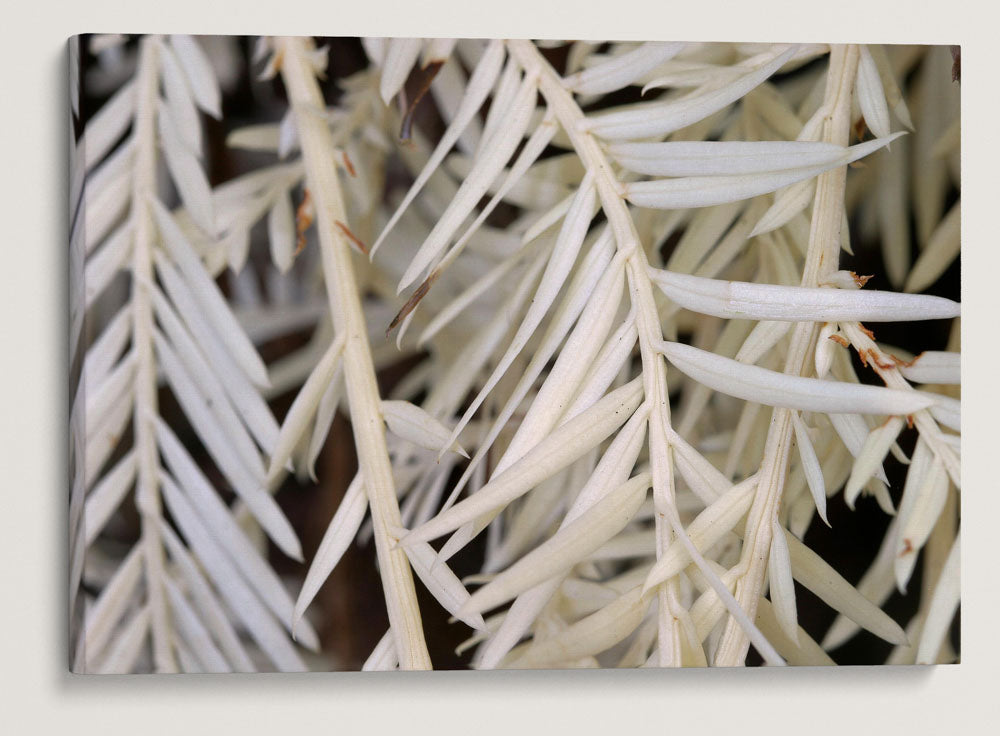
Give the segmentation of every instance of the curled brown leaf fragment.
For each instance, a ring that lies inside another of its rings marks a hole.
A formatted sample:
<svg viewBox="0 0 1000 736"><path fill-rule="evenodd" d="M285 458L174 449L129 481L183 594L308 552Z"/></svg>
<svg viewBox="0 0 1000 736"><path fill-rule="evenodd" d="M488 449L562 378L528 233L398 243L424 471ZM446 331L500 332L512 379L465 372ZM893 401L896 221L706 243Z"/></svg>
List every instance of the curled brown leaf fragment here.
<svg viewBox="0 0 1000 736"><path fill-rule="evenodd" d="M386 331L386 336L411 312L427 294L430 288L439 276L439 271L435 269L414 292L390 323Z"/></svg>
<svg viewBox="0 0 1000 736"><path fill-rule="evenodd" d="M360 252L367 255L368 251L367 247L362 240L357 237L343 222L338 220L334 222L342 232L355 247Z"/></svg>
<svg viewBox="0 0 1000 736"><path fill-rule="evenodd" d="M413 118L417 107L429 89L431 84L439 71L444 62L443 60L433 60L426 65L423 69L419 84L420 85L409 104L401 124L400 134L399 136L401 141L407 141L411 138L411 133Z"/></svg>

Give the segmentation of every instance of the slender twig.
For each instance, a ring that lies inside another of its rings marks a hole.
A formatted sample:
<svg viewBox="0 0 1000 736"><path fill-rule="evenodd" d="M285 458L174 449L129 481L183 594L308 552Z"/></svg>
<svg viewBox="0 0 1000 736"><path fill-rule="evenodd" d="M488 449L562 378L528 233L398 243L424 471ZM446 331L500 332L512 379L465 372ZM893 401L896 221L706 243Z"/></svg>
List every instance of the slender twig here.
<svg viewBox="0 0 1000 736"><path fill-rule="evenodd" d="M159 467L153 418L157 415L156 360L154 353L152 299L147 285L152 283L152 252L156 236L150 205L151 199L156 196L156 167L157 155L156 122L158 91L158 38L151 36L142 39L137 77L137 100L135 122L136 155L132 187L133 274L135 278L132 289L133 343L137 358L135 379L134 428L138 459L137 502L141 520L141 544L146 573L146 585L150 608L154 661L157 671L174 672L176 668L171 643L172 634L163 584L164 564L160 527L162 513L159 492Z"/></svg>
<svg viewBox="0 0 1000 736"><path fill-rule="evenodd" d="M314 200L323 267L335 330L345 341L343 357L345 381L359 466L369 498L374 526L376 547L390 621L400 665L404 669L428 669L431 665L424 638L411 570L404 552L397 548L388 530L401 527L401 521L387 448L379 394L347 238L337 223L348 222L338 180L333 141L327 122L320 113L324 108L323 99L308 58L311 42L304 38L284 37L276 41L276 53L281 57L281 72L298 127L309 189Z"/></svg>
<svg viewBox="0 0 1000 736"><path fill-rule="evenodd" d="M787 477L792 431L792 410L779 408L773 412L753 504L749 512L735 596L739 604L753 620L765 585L773 525ZM846 181L846 167L839 167L821 175L817 182L808 248L801 284L805 286L817 286L825 276L837 270ZM824 105L828 115L822 140L843 146L847 144L850 131L851 94L858 61L858 46L833 46L831 51ZM806 371L820 324L815 322L800 322L795 325L784 369L785 373L800 375ZM721 666L736 666L744 663L749 645L746 634L730 616L716 653L715 664Z"/></svg>

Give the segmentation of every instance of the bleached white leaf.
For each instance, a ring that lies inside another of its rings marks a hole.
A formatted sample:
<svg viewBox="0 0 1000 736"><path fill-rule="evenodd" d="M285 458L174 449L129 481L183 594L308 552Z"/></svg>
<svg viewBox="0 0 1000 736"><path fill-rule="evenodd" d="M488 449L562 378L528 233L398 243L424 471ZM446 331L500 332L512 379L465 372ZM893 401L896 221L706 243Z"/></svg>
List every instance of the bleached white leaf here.
<svg viewBox="0 0 1000 736"><path fill-rule="evenodd" d="M609 394L590 408L557 429L504 472L499 473L478 492L442 513L426 524L410 532L400 541L400 545L430 540L454 530L480 516L509 503L584 454L621 426L638 406L642 396L641 377Z"/></svg>
<svg viewBox="0 0 1000 736"><path fill-rule="evenodd" d="M323 448L327 436L331 427L339 403L344 392L343 369L343 364L339 363L326 390L321 397L317 410L307 455L307 464L311 477L316 481L315 468L315 462Z"/></svg>
<svg viewBox="0 0 1000 736"><path fill-rule="evenodd" d="M900 373L909 380L916 383L951 384L961 384L961 354L957 352L935 351L924 351L908 363L904 363L898 366Z"/></svg>
<svg viewBox="0 0 1000 736"><path fill-rule="evenodd" d="M101 295L105 289L118 272L126 267L127 261L131 255L132 239L132 229L126 225L121 227L105 240L103 244L87 261L83 279L85 294L85 309L89 309L97 297Z"/></svg>
<svg viewBox="0 0 1000 736"><path fill-rule="evenodd" d="M795 590L787 543L783 529L776 519L772 519L772 532L768 566L768 572L771 600L776 618L782 630L788 638L794 641L798 641L798 629Z"/></svg>
<svg viewBox="0 0 1000 736"><path fill-rule="evenodd" d="M608 152L625 168L636 173L648 175L678 177L757 175L770 172L826 166L832 167L842 163L848 148L824 142L788 141L672 141L664 142L615 143L608 146Z"/></svg>
<svg viewBox="0 0 1000 736"><path fill-rule="evenodd" d="M134 352L130 352L108 375L100 385L86 397L84 416L86 421L88 438L92 431L101 425L115 404L119 403L126 392L131 393L133 379L137 362Z"/></svg>
<svg viewBox="0 0 1000 736"><path fill-rule="evenodd" d="M381 77L379 91L383 102L387 104L401 90L418 58L425 39L418 38L393 38L388 40L384 57L381 66Z"/></svg>
<svg viewBox="0 0 1000 736"><path fill-rule="evenodd" d="M749 509L757 483L756 475L747 479L734 486L699 514L686 528L686 534L695 548L700 551L708 549L736 526ZM643 584L643 591L648 592L661 583L678 574L693 561L689 552L682 543L669 546L665 554L661 555L647 575Z"/></svg>
<svg viewBox="0 0 1000 736"><path fill-rule="evenodd" d="M200 609L204 622L212 632L221 649L237 672L256 672L256 668L242 643L221 603L204 578L195 561L171 527L166 522L161 521L160 530L171 558L178 567L195 604Z"/></svg>
<svg viewBox="0 0 1000 736"><path fill-rule="evenodd" d="M215 74L207 57L197 41L191 35L170 35L170 43L180 65L183 69L198 107L217 120L221 118L221 94Z"/></svg>
<svg viewBox="0 0 1000 736"><path fill-rule="evenodd" d="M268 386L267 370L261 358L234 316L218 288L207 274L200 260L168 211L154 199L151 204L165 246L187 282L215 336L224 344L232 357L251 380L259 386Z"/></svg>
<svg viewBox="0 0 1000 736"><path fill-rule="evenodd" d="M747 174L712 176L699 175L624 184L626 199L639 206L661 209L704 207L742 200L772 192L778 189L819 175L833 168L846 165L881 148L904 133L900 132L887 137L864 142L843 150L841 157L834 161L815 165L777 170L760 170ZM716 156L726 156L721 150ZM726 142L717 146L729 146ZM713 145L704 142L703 146Z"/></svg>
<svg viewBox="0 0 1000 736"><path fill-rule="evenodd" d="M269 212L267 219L268 233L271 257L281 273L287 273L293 264L295 258L296 244L296 232L295 219L290 192L281 192L276 196L274 205Z"/></svg>
<svg viewBox="0 0 1000 736"><path fill-rule="evenodd" d="M218 546L210 532L206 530L198 516L172 479L163 474L161 485L164 501L198 559L235 616L242 621L265 653L281 671L306 671L307 667L273 617L245 583L233 564Z"/></svg>
<svg viewBox="0 0 1000 736"><path fill-rule="evenodd" d="M214 237L216 233L215 218L210 186L196 155L189 148L182 138L169 114L163 114L165 108L161 107L157 119L162 149L172 180L175 184L186 209L195 223L208 235Z"/></svg>
<svg viewBox="0 0 1000 736"><path fill-rule="evenodd" d="M693 379L719 392L749 401L793 409L823 412L851 412L877 414L909 414L932 405L934 397L914 391L905 391L858 384L841 383L780 373L755 366L751 366L680 343L660 342L657 347L674 366Z"/></svg>
<svg viewBox="0 0 1000 736"><path fill-rule="evenodd" d="M109 470L88 495L85 504L83 514L85 546L92 544L111 516L124 499L136 476L136 464L135 449L131 450Z"/></svg>
<svg viewBox="0 0 1000 736"><path fill-rule="evenodd" d="M170 606L172 621L181 637L189 647L206 672L227 673L233 670L215 645L208 631L177 585L167 576L164 580L164 586Z"/></svg>
<svg viewBox="0 0 1000 736"><path fill-rule="evenodd" d="M80 150L84 152L84 168L89 169L101 160L110 151L113 144L121 137L132 122L136 103L136 86L134 81L130 80L119 89L100 109L87 124L84 134L79 143Z"/></svg>
<svg viewBox="0 0 1000 736"><path fill-rule="evenodd" d="M243 463L257 475L262 477L264 468L260 455L247 430L234 409L225 391L223 383L228 377L220 376L213 370L171 306L158 289L153 292L153 301L155 313L173 348L205 398L209 408L223 429Z"/></svg>
<svg viewBox="0 0 1000 736"><path fill-rule="evenodd" d="M503 355L482 388L465 413L453 434L465 426L491 391L503 376L539 325L561 289L578 255L591 220L596 197L591 176L586 175L581 185L570 211L567 215L540 282L526 313ZM596 246L591 252L601 252Z"/></svg>
<svg viewBox="0 0 1000 736"><path fill-rule="evenodd" d="M830 526L826 511L826 497L825 482L821 466L809 435L808 429L798 412L793 412L791 416L799 455L802 468L817 511L824 523Z"/></svg>
<svg viewBox="0 0 1000 736"><path fill-rule="evenodd" d="M467 458L469 454L456 443L449 443L452 432L443 424L423 409L407 401L383 400L381 404L383 416L390 431L401 438L425 448L439 452L451 450Z"/></svg>
<svg viewBox="0 0 1000 736"><path fill-rule="evenodd" d="M159 58L162 68L163 85L167 106L167 113L171 116L174 128L191 153L197 157L201 156L201 127L194 99L185 75L171 47L165 44L159 44Z"/></svg>
<svg viewBox="0 0 1000 736"><path fill-rule="evenodd" d="M405 210L421 190L478 111L489 93L500 70L504 55L503 41L495 40L490 42L480 62L471 75L461 103L452 120L434 151L371 249L372 257L385 239L392 230Z"/></svg>
<svg viewBox="0 0 1000 736"><path fill-rule="evenodd" d="M931 234L926 245L910 271L905 284L905 291L912 292L922 291L935 282L955 260L959 253L961 245L961 203L959 199L952 207Z"/></svg>
<svg viewBox="0 0 1000 736"><path fill-rule="evenodd" d="M86 611L83 634L88 662L96 659L107 644L116 625L121 619L142 576L143 566L142 544L137 543L120 563L113 576L104 587L93 606Z"/></svg>
<svg viewBox="0 0 1000 736"><path fill-rule="evenodd" d="M271 461L267 472L268 482L273 481L282 470L316 412L322 397L332 381L343 351L344 341L342 337L338 337L330 345L312 371L294 400L281 426L277 440L271 454Z"/></svg>
<svg viewBox="0 0 1000 736"><path fill-rule="evenodd" d="M651 475L644 472L605 495L575 519L563 527L552 537L495 578L475 593L463 607L466 612L482 612L494 607L582 560L622 530L635 514L644 499L651 484Z"/></svg>
<svg viewBox="0 0 1000 736"><path fill-rule="evenodd" d="M796 580L830 606L875 635L893 644L898 644L906 641L905 632L888 614L866 598L812 550L785 530L793 574Z"/></svg>
<svg viewBox="0 0 1000 736"><path fill-rule="evenodd" d="M285 554L297 560L302 560L301 547L294 531L281 509L264 489L264 478L256 475L244 465L207 406L206 399L182 365L171 347L156 334L156 349L166 377L184 411L214 460L232 485L234 490L246 503L269 536Z"/></svg>
<svg viewBox="0 0 1000 736"><path fill-rule="evenodd" d="M327 529L311 564L295 605L292 619L294 630L297 631L305 611L342 556L356 536L368 506L368 502L361 474L357 473L345 492L340 504Z"/></svg>
<svg viewBox="0 0 1000 736"><path fill-rule="evenodd" d="M775 51L756 57L757 65L749 68L746 74L720 88L710 88L698 91L687 97L662 103L647 103L628 110L600 113L587 119L586 130L590 133L606 140L638 139L666 135L707 117L739 99L770 76L788 61L797 50L794 46L787 49L780 47Z"/></svg>
<svg viewBox="0 0 1000 736"><path fill-rule="evenodd" d="M876 137L889 136L890 130L889 113L888 106L877 66L868 45L861 45L855 86L858 102L866 123Z"/></svg>
<svg viewBox="0 0 1000 736"><path fill-rule="evenodd" d="M891 416L884 423L870 432L855 460L850 477L844 490L844 495L847 505L853 509L856 498L872 476L882 468L882 463L891 446L895 441L904 424L904 419L899 416Z"/></svg>
<svg viewBox="0 0 1000 736"><path fill-rule="evenodd" d="M473 169L465 179L444 213L437 221L431 232L415 254L399 282L398 291L402 291L418 277L440 253L456 230L469 214L487 190L490 184L500 172L522 139L530 119L537 94L535 77L527 76L522 82L510 107L506 112L503 125L485 144L485 152L480 155Z"/></svg>
<svg viewBox="0 0 1000 736"><path fill-rule="evenodd" d="M757 323L746 338L734 358L736 361L751 364L755 364L788 333L792 325L786 321L763 320Z"/></svg>
<svg viewBox="0 0 1000 736"><path fill-rule="evenodd" d="M894 570L897 585L901 591L905 592L919 553L926 542L944 506L949 486L949 480L942 463L931 451L923 438L919 438L915 448L903 491L903 498L898 512L900 528L896 543Z"/></svg>
<svg viewBox="0 0 1000 736"><path fill-rule="evenodd" d="M934 664L939 651L947 636L949 628L960 601L961 584L960 563L961 537L957 535L944 565L941 570L923 626L916 656L916 664Z"/></svg>
<svg viewBox="0 0 1000 736"><path fill-rule="evenodd" d="M396 654L394 638L391 628L378 642L372 652L362 666L362 671L384 671L396 669L398 665L398 658Z"/></svg>
<svg viewBox="0 0 1000 736"><path fill-rule="evenodd" d="M567 77L564 81L565 86L576 93L586 95L607 93L633 84L649 72L676 55L685 47L686 43L647 42L630 51Z"/></svg>
<svg viewBox="0 0 1000 736"><path fill-rule="evenodd" d="M428 543L424 542L408 546L404 548L413 570L435 598L445 609L459 620L476 630L485 630L486 626L481 614L468 611L469 592L446 564L437 560L437 553Z"/></svg>
<svg viewBox="0 0 1000 736"><path fill-rule="evenodd" d="M104 380L121 355L131 335L132 323L131 305L126 304L107 322L101 334L88 349L84 359L82 374L83 396L89 395Z"/></svg>

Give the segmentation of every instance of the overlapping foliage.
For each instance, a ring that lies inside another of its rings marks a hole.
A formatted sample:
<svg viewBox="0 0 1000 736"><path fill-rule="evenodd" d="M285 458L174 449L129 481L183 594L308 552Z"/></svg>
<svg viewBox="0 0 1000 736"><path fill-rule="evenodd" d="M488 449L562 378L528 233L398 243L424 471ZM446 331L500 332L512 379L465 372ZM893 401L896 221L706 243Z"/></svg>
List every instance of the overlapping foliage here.
<svg viewBox="0 0 1000 736"><path fill-rule="evenodd" d="M254 73L280 80L288 101L283 120L233 130L228 146L277 154L277 162L211 189L203 172L201 114L221 117L218 73L200 38L89 39L89 50L133 70L73 144L78 186L71 248L83 291L74 302L73 337L83 365L73 413L72 601L86 608L72 666L84 671L306 669L301 647L319 647L305 611L348 547L373 537L390 626L365 669L431 668L413 574L468 633L475 668L743 665L752 646L767 664L832 664L829 652L864 628L894 645L893 663L955 661L948 632L959 603L960 379L959 303L924 293L959 257L958 92L947 48L862 46L363 39L368 67L337 82L344 92L332 108L320 92L328 51L303 38L260 39ZM349 419L359 466L295 597L267 563L267 538L291 558L301 559L300 541L271 495L290 471L311 475L338 409ZM854 504L871 495L892 520L870 569L855 586L802 541L815 516L826 523L829 503ZM951 320L949 342L915 354L876 340L879 323ZM213 468L201 466L158 409L158 385L169 387ZM805 588L840 615L820 642L799 625L796 591ZM861 239L881 249L880 290L839 263ZM102 528L133 504L142 530L130 550L101 545ZM905 591L920 563L917 613L904 629L881 608L895 589ZM314 326L309 344L266 365L255 346L276 335ZM269 293L262 295L248 257L256 223L266 223ZM390 396L381 396L375 375L402 355L414 356L414 366ZM448 564L486 536L481 574L460 581ZM297 397L279 423L266 400L292 388ZM890 454L906 466L902 488L891 489L883 464Z"/></svg>

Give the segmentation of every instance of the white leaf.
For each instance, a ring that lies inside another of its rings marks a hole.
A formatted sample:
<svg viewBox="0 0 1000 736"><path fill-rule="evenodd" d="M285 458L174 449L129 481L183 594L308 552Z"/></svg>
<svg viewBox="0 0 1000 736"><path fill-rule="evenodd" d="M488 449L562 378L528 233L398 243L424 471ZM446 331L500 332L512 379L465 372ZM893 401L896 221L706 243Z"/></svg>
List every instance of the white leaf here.
<svg viewBox="0 0 1000 736"><path fill-rule="evenodd" d="M678 178L629 183L624 186L626 199L639 206L660 209L703 207L737 201L769 193L781 188L819 175L833 168L846 165L884 146L904 133L900 132L887 137L866 142L844 149L840 158L830 162L797 168L778 170L765 170L747 174L716 176L686 176Z"/></svg>
<svg viewBox="0 0 1000 736"><path fill-rule="evenodd" d="M717 391L731 396L772 406L827 413L844 412L879 414L909 414L934 404L934 398L916 391L904 391L858 384L833 382L775 372L756 366L745 365L730 359L680 343L660 342L658 348L671 363L691 378Z"/></svg>
<svg viewBox="0 0 1000 736"><path fill-rule="evenodd" d="M478 111L489 93L500 70L504 55L503 41L495 40L490 42L480 62L472 73L460 105L452 120L430 158L421 171L371 249L373 256L409 205L418 194Z"/></svg>
<svg viewBox="0 0 1000 736"><path fill-rule="evenodd" d="M164 501L198 559L234 614L244 623L251 634L267 655L281 671L306 671L307 667L277 623L245 583L233 565L219 547L210 532L205 529L197 515L176 485L168 476L163 475L161 485Z"/></svg>
<svg viewBox="0 0 1000 736"><path fill-rule="evenodd" d="M582 455L602 441L624 423L640 403L642 396L641 377L610 393L588 410L561 426L505 471L499 473L476 493L442 513L426 524L409 533L399 543L403 545L434 539L511 502Z"/></svg>
<svg viewBox="0 0 1000 736"><path fill-rule="evenodd" d="M445 609L459 620L476 630L486 630L486 625L481 615L468 611L469 594L462 583L445 563L438 561L436 551L425 542L404 547L405 551L414 571L435 598Z"/></svg>
<svg viewBox="0 0 1000 736"><path fill-rule="evenodd" d="M164 244L183 275L207 322L212 326L214 335L225 345L228 351L251 380L259 386L268 386L267 370L260 356L232 313L217 286L208 275L202 263L170 214L158 201L152 200L152 207Z"/></svg>
<svg viewBox="0 0 1000 736"><path fill-rule="evenodd" d="M615 143L608 146L608 152L625 168L638 174L678 177L751 175L786 170L838 165L850 149L830 143L795 141L671 141L665 142Z"/></svg>
<svg viewBox="0 0 1000 736"><path fill-rule="evenodd" d="M216 233L216 226L210 186L196 156L183 140L169 114L164 114L165 108L161 106L157 120L164 156L172 179L191 218L207 235L214 237Z"/></svg>
<svg viewBox="0 0 1000 736"><path fill-rule="evenodd" d="M136 466L135 449L128 452L101 480L88 495L85 504L83 514L85 546L92 544L108 520L124 499L136 476Z"/></svg>
<svg viewBox="0 0 1000 736"><path fill-rule="evenodd" d="M961 548L961 536L957 535L944 565L941 570L923 626L916 656L916 664L934 664L938 653L947 636L952 620L960 602L961 584L960 552Z"/></svg>
<svg viewBox="0 0 1000 736"><path fill-rule="evenodd" d="M793 46L787 49L783 47L757 57L758 65L750 68L746 74L720 88L703 90L683 98L662 103L647 103L628 110L599 114L587 119L586 130L592 134L607 140L637 139L665 135L705 118L741 98L775 72L791 58L797 49Z"/></svg>
<svg viewBox="0 0 1000 736"><path fill-rule="evenodd" d="M381 404L383 416L390 431L399 437L421 447L439 452L451 450L467 458L469 454L456 443L449 443L452 432L438 420L421 408L407 401L383 400Z"/></svg>
<svg viewBox="0 0 1000 736"><path fill-rule="evenodd" d="M342 556L356 536L368 506L367 497L361 475L356 474L344 495L327 529L311 564L295 605L293 616L293 626L296 631L301 622L305 611Z"/></svg>
<svg viewBox="0 0 1000 736"><path fill-rule="evenodd" d="M84 165L87 170L103 159L113 145L124 133L131 123L134 115L136 100L135 82L131 79L113 95L90 120L78 145L84 153Z"/></svg>
<svg viewBox="0 0 1000 736"><path fill-rule="evenodd" d="M827 502L824 478L821 467L806 426L798 412L793 412L791 416L800 460L807 484L821 519L829 526L826 509Z"/></svg>
<svg viewBox="0 0 1000 736"><path fill-rule="evenodd" d="M156 332L156 350L165 375L185 413L215 462L268 534L285 554L297 560L302 560L301 547L293 529L276 502L264 489L264 479L256 475L244 465L209 409L205 397L183 367L172 349L160 335Z"/></svg>
<svg viewBox="0 0 1000 736"><path fill-rule="evenodd" d="M475 593L463 607L466 612L480 612L488 610L581 561L622 530L635 514L644 499L651 484L650 473L642 473L608 493L572 521L564 526L551 538L526 555Z"/></svg>
<svg viewBox="0 0 1000 736"><path fill-rule="evenodd" d="M890 127L888 106L879 73L871 52L867 45L860 45L860 51L855 88L859 104L866 123L876 137L883 137L889 135Z"/></svg>
<svg viewBox="0 0 1000 736"><path fill-rule="evenodd" d="M389 39L382 64L380 85L379 89L383 102L388 105L390 101L402 88L419 56L424 40L420 38L393 38Z"/></svg>
<svg viewBox="0 0 1000 736"><path fill-rule="evenodd" d="M166 96L167 110L172 119L175 129L192 154L201 157L201 128L198 114L192 94L179 62L169 46L160 43L159 47L164 91Z"/></svg>
<svg viewBox="0 0 1000 736"><path fill-rule="evenodd" d="M276 197L274 206L270 209L267 220L269 242L272 259L282 274L287 273L293 264L295 258L296 242L296 232L295 219L290 192L281 192Z"/></svg>
<svg viewBox="0 0 1000 736"><path fill-rule="evenodd" d="M343 337L338 337L329 346L303 385L289 409L280 429L278 438L272 451L270 465L267 472L268 482L273 481L281 472L307 428L316 411L323 396L331 382L340 360L344 345Z"/></svg>
<svg viewBox="0 0 1000 736"><path fill-rule="evenodd" d="M221 119L221 95L215 74L207 57L196 40L191 35L175 35L170 36L170 42L178 61L183 69L195 100L200 108L215 119Z"/></svg>
<svg viewBox="0 0 1000 736"><path fill-rule="evenodd" d="M882 469L882 462L902 428L905 419L899 416L892 416L887 419L885 423L871 431L857 456L844 492L845 501L850 509L854 508L855 501L862 489L877 471Z"/></svg>
<svg viewBox="0 0 1000 736"><path fill-rule="evenodd" d="M770 596L776 618L783 632L794 642L798 642L798 630L795 593L792 570L784 531L774 518L771 523L772 535L769 554L768 573L770 584Z"/></svg>
<svg viewBox="0 0 1000 736"><path fill-rule="evenodd" d="M454 233L486 192L490 184L501 171L522 139L534 109L537 93L537 83L535 77L527 76L522 82L517 94L510 107L505 113L503 125L484 145L484 151L450 203L414 256L399 283L398 291L402 291L418 277L440 253Z"/></svg>
<svg viewBox="0 0 1000 736"><path fill-rule="evenodd" d="M950 384L961 384L961 353L957 352L933 351L924 351L917 356L909 363L904 363L897 367L901 374L910 381L917 383Z"/></svg>
<svg viewBox="0 0 1000 736"><path fill-rule="evenodd" d="M565 86L580 95L602 94L623 88L633 84L654 69L680 52L686 45L685 43L647 42L630 51L574 74L564 80Z"/></svg>

